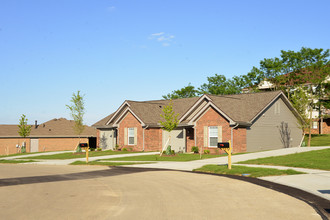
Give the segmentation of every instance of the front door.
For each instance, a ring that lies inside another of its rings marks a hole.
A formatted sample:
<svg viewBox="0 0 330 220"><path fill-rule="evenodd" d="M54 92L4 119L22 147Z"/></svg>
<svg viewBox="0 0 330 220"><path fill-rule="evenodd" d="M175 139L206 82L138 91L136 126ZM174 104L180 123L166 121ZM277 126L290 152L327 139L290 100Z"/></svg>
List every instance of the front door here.
<svg viewBox="0 0 330 220"><path fill-rule="evenodd" d="M39 143L39 140L37 139L30 139L30 152L38 152L38 149L39 145L38 147Z"/></svg>

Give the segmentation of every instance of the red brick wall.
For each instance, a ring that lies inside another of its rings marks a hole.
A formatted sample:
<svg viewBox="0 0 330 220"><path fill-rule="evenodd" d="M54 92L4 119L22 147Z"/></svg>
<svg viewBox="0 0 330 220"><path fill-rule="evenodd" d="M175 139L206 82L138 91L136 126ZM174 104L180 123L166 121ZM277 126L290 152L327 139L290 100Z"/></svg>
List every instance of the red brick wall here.
<svg viewBox="0 0 330 220"><path fill-rule="evenodd" d="M217 153L220 151L216 148L204 148L204 126L222 126L222 141L225 142L231 140L231 128L228 121L222 116L212 108L211 108L207 110L207 111L196 123L195 130L196 128L196 141L197 145L201 150L201 148L210 150L211 153ZM234 142L233 151L236 152L245 152L246 150L246 130L245 128L241 128L239 129L235 129L233 139L234 137Z"/></svg>
<svg viewBox="0 0 330 220"><path fill-rule="evenodd" d="M330 118L328 119L324 119L322 125L322 134L330 134ZM311 129L311 133L314 134L320 134L319 130L320 132L319 128L315 129ZM309 129L307 129L309 128L305 129L305 133L307 134L309 133ZM317 121L319 120L315 120L313 121ZM319 122L318 125L319 127Z"/></svg>
<svg viewBox="0 0 330 220"><path fill-rule="evenodd" d="M128 150L131 149L135 151L142 151L143 149L143 129L139 121L138 121L129 111L121 122L120 122L118 130L118 136L119 140L118 144L120 148L127 148ZM136 127L137 129L137 145L125 145L124 138L125 137L124 132L124 128L130 128L132 127Z"/></svg>
<svg viewBox="0 0 330 220"><path fill-rule="evenodd" d="M191 152L191 148L195 145L194 133L194 129L192 128L187 128L186 131L186 142L187 152Z"/></svg>
<svg viewBox="0 0 330 220"><path fill-rule="evenodd" d="M162 129L160 128L148 128L146 129L145 130L145 151L160 151L162 148Z"/></svg>
<svg viewBox="0 0 330 220"><path fill-rule="evenodd" d="M246 128L235 128L233 131L233 152L235 153L242 152L246 152Z"/></svg>

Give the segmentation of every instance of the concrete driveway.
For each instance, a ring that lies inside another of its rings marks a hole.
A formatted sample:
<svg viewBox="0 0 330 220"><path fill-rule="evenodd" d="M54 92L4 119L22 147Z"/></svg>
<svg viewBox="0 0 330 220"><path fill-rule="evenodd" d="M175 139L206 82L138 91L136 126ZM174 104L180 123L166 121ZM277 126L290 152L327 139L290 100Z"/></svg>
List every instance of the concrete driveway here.
<svg viewBox="0 0 330 220"><path fill-rule="evenodd" d="M113 168L93 166L69 166L0 164L0 219L190 219L308 219L321 219L314 209L305 202L275 191L246 182L219 176L173 171L151 170L132 168Z"/></svg>

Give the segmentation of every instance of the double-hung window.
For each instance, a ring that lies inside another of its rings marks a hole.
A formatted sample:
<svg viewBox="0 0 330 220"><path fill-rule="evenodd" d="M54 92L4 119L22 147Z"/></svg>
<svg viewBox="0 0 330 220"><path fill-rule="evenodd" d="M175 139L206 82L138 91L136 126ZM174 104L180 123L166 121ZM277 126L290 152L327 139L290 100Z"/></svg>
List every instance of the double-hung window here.
<svg viewBox="0 0 330 220"><path fill-rule="evenodd" d="M209 129L209 147L217 147L218 139L218 127L216 126L210 126Z"/></svg>
<svg viewBox="0 0 330 220"><path fill-rule="evenodd" d="M128 128L128 145L134 145L135 141L134 142L134 138L135 134L134 136L135 131L134 133L134 128Z"/></svg>

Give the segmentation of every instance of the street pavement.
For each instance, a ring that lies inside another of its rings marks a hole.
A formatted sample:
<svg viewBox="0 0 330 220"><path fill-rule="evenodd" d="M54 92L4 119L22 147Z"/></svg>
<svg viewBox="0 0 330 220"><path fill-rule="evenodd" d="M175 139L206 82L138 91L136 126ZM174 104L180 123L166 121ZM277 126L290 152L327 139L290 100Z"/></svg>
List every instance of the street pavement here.
<svg viewBox="0 0 330 220"><path fill-rule="evenodd" d="M321 217L313 207L304 201L280 192L247 182L220 176L155 169L123 168L111 168L103 166L82 166L19 164L0 164L0 218L8 220L15 219L144 219L158 219L162 220L175 219L191 220L210 219L280 219L305 220L321 219Z"/></svg>
<svg viewBox="0 0 330 220"><path fill-rule="evenodd" d="M266 180L294 187L314 194L330 201L330 172L322 170L275 166L255 165L245 165L247 166L270 167L280 169L291 169L303 172L307 173L306 174L264 177L260 178ZM127 165L123 167L151 168L186 171L191 171L206 165L211 164L224 165L228 163L228 157L220 157L186 162L168 162L168 161L144 164ZM330 148L330 146L323 147L307 147L289 148L267 151L235 155L232 156L232 164L242 161L273 156L278 156L297 153ZM100 160L114 158L118 158L119 162L121 157L158 154L158 152L144 152L142 153L127 154L102 156L96 157L90 157L88 161ZM32 164L57 165L66 165L76 161L85 161L85 158L78 158L80 159L56 160L41 160L38 162L32 162ZM15 156L7 159L18 159L23 156ZM46 154L61 153L59 152L50 152ZM33 154L30 156L35 156L38 154Z"/></svg>

